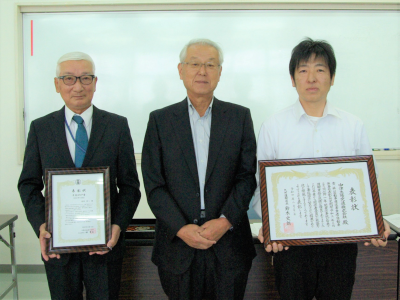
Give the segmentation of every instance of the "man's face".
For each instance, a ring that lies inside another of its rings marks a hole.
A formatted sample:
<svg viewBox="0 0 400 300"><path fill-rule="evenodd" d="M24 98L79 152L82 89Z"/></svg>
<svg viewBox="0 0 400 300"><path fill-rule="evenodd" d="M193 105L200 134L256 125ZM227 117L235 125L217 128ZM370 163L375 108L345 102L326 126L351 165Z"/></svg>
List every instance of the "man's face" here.
<svg viewBox="0 0 400 300"><path fill-rule="evenodd" d="M90 107L93 96L96 89L97 78L94 78L92 83L88 85L83 85L78 78L74 85L69 86L64 83L62 79L55 78L54 82L57 93L59 93L63 99L67 107L77 114L80 114ZM90 62L83 60L78 60L76 61L72 60L63 62L59 65L60 69L60 73L59 76L72 75L78 77L85 75L93 75L92 66Z"/></svg>
<svg viewBox="0 0 400 300"><path fill-rule="evenodd" d="M214 91L220 79L222 68L217 66L214 70L210 70L203 65L198 69L194 69L189 65L180 63L178 67L180 78L183 82L190 99L194 99L200 97L212 97ZM190 63L197 62L201 64L206 63L212 63L215 65L219 65L219 57L218 52L214 47L207 45L193 45L188 47L185 62Z"/></svg>
<svg viewBox="0 0 400 300"><path fill-rule="evenodd" d="M327 95L331 87L334 83L334 75L331 79L328 65L322 57L315 58L314 53L310 58L308 62L302 61L300 63L294 74L294 78L291 77L293 87L296 87L300 100L302 104L309 103L326 103Z"/></svg>

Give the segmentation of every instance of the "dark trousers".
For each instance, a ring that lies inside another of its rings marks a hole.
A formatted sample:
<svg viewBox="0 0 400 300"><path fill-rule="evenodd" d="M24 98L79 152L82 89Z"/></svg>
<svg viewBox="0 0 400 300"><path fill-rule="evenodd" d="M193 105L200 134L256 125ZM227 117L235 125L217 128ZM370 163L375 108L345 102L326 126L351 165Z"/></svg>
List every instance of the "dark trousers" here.
<svg viewBox="0 0 400 300"><path fill-rule="evenodd" d="M88 253L71 254L69 261L65 266L61 266L45 263L46 274L52 299L62 300L67 299L71 299L78 300L83 299L83 286L85 287L86 293L86 299L118 299L118 295L120 286L122 265L122 259L106 263L106 259L102 262L92 262L87 259Z"/></svg>
<svg viewBox="0 0 400 300"><path fill-rule="evenodd" d="M252 264L251 260L236 262L226 265L220 263L215 255L213 247L206 250L195 250L194 258L191 265L187 271L182 274L174 274L165 269L158 268L161 283L164 291L171 300L200 300L205 299L209 300L213 299L218 300L242 300L244 297L248 276ZM204 223L204 219L200 219L199 223L200 227Z"/></svg>
<svg viewBox="0 0 400 300"><path fill-rule="evenodd" d="M274 255L274 262L276 283L281 299L306 300L311 299L315 296L318 300L324 300L328 299L337 300L342 300L351 299L351 294L355 279L357 251L357 244L341 244L337 245L299 246L290 248Z"/></svg>
<svg viewBox="0 0 400 300"><path fill-rule="evenodd" d="M212 248L207 250L196 250L194 259L189 269L182 274L177 275L160 268L158 270L162 286L169 299L178 300L199 300L203 299L234 300L239 300L243 299L246 287L248 276L252 262L236 264L234 263L230 266L221 266L218 262Z"/></svg>

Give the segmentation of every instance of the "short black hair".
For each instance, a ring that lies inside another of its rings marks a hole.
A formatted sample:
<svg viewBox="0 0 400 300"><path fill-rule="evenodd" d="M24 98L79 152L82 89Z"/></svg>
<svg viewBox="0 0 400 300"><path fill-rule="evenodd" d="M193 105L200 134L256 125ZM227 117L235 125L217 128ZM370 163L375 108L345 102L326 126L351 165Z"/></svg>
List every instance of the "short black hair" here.
<svg viewBox="0 0 400 300"><path fill-rule="evenodd" d="M291 59L289 65L289 71L292 78L294 79L294 75L295 71L298 67L302 61L307 62L314 53L316 58L322 57L328 65L331 79L332 79L335 74L336 68L336 60L333 48L329 43L323 40L315 40L315 41L310 38L306 38L306 39L299 43L292 51Z"/></svg>

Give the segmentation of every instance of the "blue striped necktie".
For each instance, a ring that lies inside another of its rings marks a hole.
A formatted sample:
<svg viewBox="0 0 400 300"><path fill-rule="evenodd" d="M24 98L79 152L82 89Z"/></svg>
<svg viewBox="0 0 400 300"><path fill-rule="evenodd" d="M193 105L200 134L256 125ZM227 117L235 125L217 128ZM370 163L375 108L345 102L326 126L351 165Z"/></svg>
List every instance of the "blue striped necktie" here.
<svg viewBox="0 0 400 300"><path fill-rule="evenodd" d="M75 115L74 117L73 115L73 120L78 124L78 128L76 132L75 143L75 165L78 169L79 168L81 167L84 159L88 144L88 138L86 130L84 125L83 124L84 121L82 117Z"/></svg>

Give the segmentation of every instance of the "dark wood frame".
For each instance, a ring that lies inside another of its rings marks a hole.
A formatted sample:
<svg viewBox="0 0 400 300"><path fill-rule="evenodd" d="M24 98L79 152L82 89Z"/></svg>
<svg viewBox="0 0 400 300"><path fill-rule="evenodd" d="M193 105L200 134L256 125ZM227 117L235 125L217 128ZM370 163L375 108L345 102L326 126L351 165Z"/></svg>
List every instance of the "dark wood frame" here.
<svg viewBox="0 0 400 300"><path fill-rule="evenodd" d="M46 176L45 183L46 181L46 194L45 213L47 229L48 232L53 235L53 219L52 210L53 206L52 197L52 176L63 175L71 175L88 174L103 173L104 210L105 234L104 244L81 246L53 247L53 238L47 239L47 244L46 249L48 254L55 254L100 251L108 251L107 243L111 237L111 220L110 197L109 167L91 167L89 168L54 168L45 170Z"/></svg>
<svg viewBox="0 0 400 300"><path fill-rule="evenodd" d="M260 179L260 189L262 208L263 229L264 243L265 247L273 242L277 242L285 246L292 246L318 244L326 244L345 243L365 241L369 241L373 238L385 240L384 235L384 226L377 183L373 159L372 155L367 155L363 156L349 156L322 158L289 159L281 160L259 161ZM374 207L378 233L377 235L372 235L348 237L328 238L310 238L283 240L271 240L270 231L269 216L267 190L265 168L273 166L287 166L323 164L350 163L354 163L355 162L363 162L367 163L370 184Z"/></svg>

